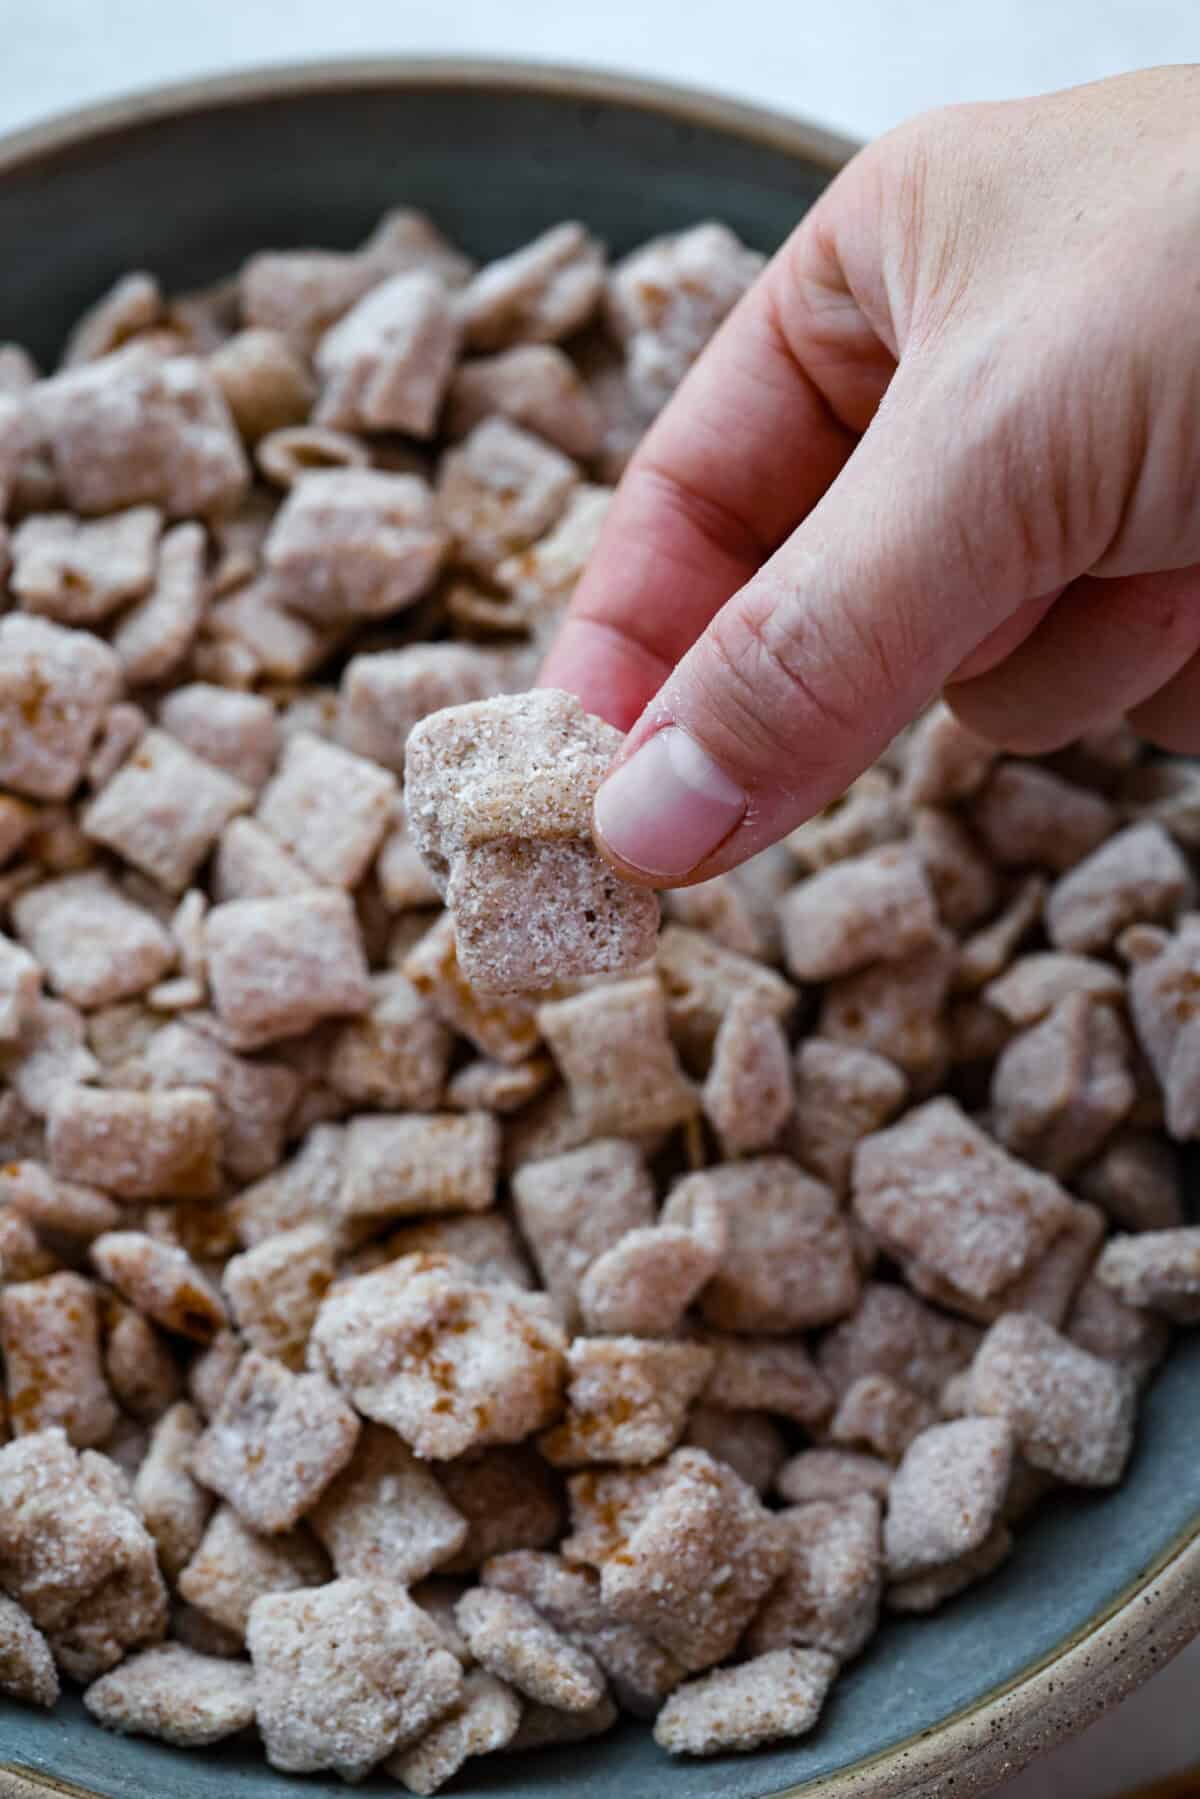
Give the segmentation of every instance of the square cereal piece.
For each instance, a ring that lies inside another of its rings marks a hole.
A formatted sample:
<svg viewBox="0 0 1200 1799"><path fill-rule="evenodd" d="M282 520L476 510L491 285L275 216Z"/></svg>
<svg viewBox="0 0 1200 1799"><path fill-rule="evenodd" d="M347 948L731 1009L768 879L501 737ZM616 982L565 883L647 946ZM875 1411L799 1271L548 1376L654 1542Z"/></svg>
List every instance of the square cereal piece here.
<svg viewBox="0 0 1200 1799"><path fill-rule="evenodd" d="M980 1548L1000 1521L1013 1467L1014 1443L1012 1431L1003 1419L969 1417L928 1428L911 1442L891 1482L884 1534L884 1545L889 1583L903 1581L956 1561Z"/></svg>
<svg viewBox="0 0 1200 1799"><path fill-rule="evenodd" d="M1200 1321L1200 1226L1187 1226L1173 1229L1114 1236L1105 1247L1096 1266L1096 1279L1125 1305L1145 1309L1184 1325Z"/></svg>
<svg viewBox="0 0 1200 1799"><path fill-rule="evenodd" d="M95 1239L90 1248L90 1257L100 1275L136 1308L168 1330L207 1345L228 1321L222 1297L184 1249L134 1230L106 1233Z"/></svg>
<svg viewBox="0 0 1200 1799"><path fill-rule="evenodd" d="M504 559L527 548L557 522L580 475L577 465L553 446L498 415L479 423L460 446L444 453L439 467L437 497L439 516L454 540L456 560L477 573L490 576Z"/></svg>
<svg viewBox="0 0 1200 1799"><path fill-rule="evenodd" d="M173 1582L197 1552L213 1509L213 1499L193 1478L190 1465L192 1452L202 1432L203 1424L193 1405L181 1401L163 1413L155 1426L146 1455L134 1480L134 1495L147 1528L154 1539L163 1570Z"/></svg>
<svg viewBox="0 0 1200 1799"><path fill-rule="evenodd" d="M1130 1008L1138 1040L1162 1089L1167 1133L1179 1142L1200 1136L1200 978L1200 933L1187 928L1165 942L1158 953L1137 961L1129 977Z"/></svg>
<svg viewBox="0 0 1200 1799"><path fill-rule="evenodd" d="M517 1066L526 1060L541 1043L536 1001L520 994L502 997L477 994L458 962L453 919L444 912L403 958L402 972L422 994L427 996L435 1011L454 1032L467 1038L481 1054L494 1058L506 1066Z"/></svg>
<svg viewBox="0 0 1200 1799"><path fill-rule="evenodd" d="M101 1725L119 1732L148 1735L180 1747L204 1747L247 1729L255 1719L254 1669L242 1663L198 1653L174 1641L140 1652L92 1684L82 1698L86 1709Z"/></svg>
<svg viewBox="0 0 1200 1799"><path fill-rule="evenodd" d="M1029 761L1002 760L996 764L970 807L970 822L992 860L1002 866L1036 865L1061 875L1096 850L1119 824L1116 808L1104 797Z"/></svg>
<svg viewBox="0 0 1200 1799"><path fill-rule="evenodd" d="M301 1080L283 1061L252 1060L229 1051L211 1032L212 1014L195 1012L195 1023L176 1021L155 1032L143 1053L149 1090L195 1087L210 1091L217 1101L220 1123L222 1161L237 1181L252 1180L276 1166L283 1152L284 1135L301 1090Z"/></svg>
<svg viewBox="0 0 1200 1799"><path fill-rule="evenodd" d="M833 1657L818 1649L784 1648L761 1655L738 1666L717 1671L686 1683L667 1701L654 1726L655 1742L672 1754L708 1755L755 1750L767 1743L795 1739L813 1729L839 1666Z"/></svg>
<svg viewBox="0 0 1200 1799"><path fill-rule="evenodd" d="M951 1099L929 1100L889 1129L865 1138L855 1154L854 1211L891 1254L914 1258L976 1299L988 1300L1030 1269L1070 1217L1068 1196L1057 1182L1011 1157L971 1121Z"/></svg>
<svg viewBox="0 0 1200 1799"><path fill-rule="evenodd" d="M264 784L273 767L278 746L278 730L274 705L265 697L197 681L181 686L164 696L157 715L163 729L195 754L256 790Z"/></svg>
<svg viewBox="0 0 1200 1799"><path fill-rule="evenodd" d="M60 1695L60 1686L52 1655L46 1640L19 1604L0 1594L0 1693L27 1704L54 1707Z"/></svg>
<svg viewBox="0 0 1200 1799"><path fill-rule="evenodd" d="M220 388L203 362L188 356L163 357L156 350L134 344L40 384L36 397L37 417L48 439L58 479L71 509L84 514L106 513L141 503L157 504L172 518L206 515L232 509L246 491L250 475L244 451Z"/></svg>
<svg viewBox="0 0 1200 1799"><path fill-rule="evenodd" d="M523 1444L472 1451L460 1458L438 1464L437 1479L447 1497L468 1524L467 1538L458 1552L441 1565L443 1574L465 1574L480 1567L491 1558L515 1552L540 1550L554 1543L563 1532L565 1505L561 1479L531 1447Z"/></svg>
<svg viewBox="0 0 1200 1799"><path fill-rule="evenodd" d="M334 652L345 636L346 623L316 623L287 608L289 590L280 578L268 573L236 589L211 608L206 624L206 655L195 657L195 673L221 681L236 678L243 686L263 675L280 681L299 681L319 667Z"/></svg>
<svg viewBox="0 0 1200 1799"><path fill-rule="evenodd" d="M785 1139L789 1153L804 1167L843 1196L848 1192L855 1148L861 1139L880 1129L900 1110L909 1092L906 1077L895 1065L870 1051L812 1036L801 1043L795 1053L795 1102Z"/></svg>
<svg viewBox="0 0 1200 1799"><path fill-rule="evenodd" d="M905 814L899 802L895 780L885 768L877 767L866 770L836 800L792 831L784 840L790 853L806 872L816 872L904 836L906 825Z"/></svg>
<svg viewBox="0 0 1200 1799"><path fill-rule="evenodd" d="M386 1762L384 1770L410 1792L425 1795L436 1793L472 1758L505 1748L513 1739L520 1723L523 1705L512 1689L480 1668L466 1673L461 1699L427 1731L413 1748L400 1751Z"/></svg>
<svg viewBox="0 0 1200 1799"><path fill-rule="evenodd" d="M105 1442L116 1423L118 1412L104 1372L100 1343L98 1291L92 1282L69 1270L26 1281L12 1277L5 1258L0 1276L11 1283L0 1288L0 1330L9 1426L15 1439L58 1426L71 1444L80 1449Z"/></svg>
<svg viewBox="0 0 1200 1799"><path fill-rule="evenodd" d="M894 1469L887 1461L867 1453L835 1448L811 1448L792 1456L779 1470L774 1481L775 1489L790 1505L804 1507L819 1501L844 1502L864 1494L886 1504Z"/></svg>
<svg viewBox="0 0 1200 1799"><path fill-rule="evenodd" d="M388 827L396 788L394 777L371 762L305 731L287 738L278 772L261 792L255 818L321 883L348 888L355 886L365 872Z"/></svg>
<svg viewBox="0 0 1200 1799"><path fill-rule="evenodd" d="M321 1589L267 1595L255 1601L246 1637L254 1667L257 1721L271 1766L293 1773L330 1769L350 1780L359 1779L400 1744L416 1737L455 1703L464 1688L460 1663L442 1646L437 1626L396 1586L356 1579L338 1579Z"/></svg>
<svg viewBox="0 0 1200 1799"><path fill-rule="evenodd" d="M588 1712L605 1696L606 1684L602 1671L588 1651L554 1628L523 1596L497 1588L479 1586L466 1592L456 1606L456 1623L473 1657L487 1670L538 1703L569 1712Z"/></svg>
<svg viewBox="0 0 1200 1799"><path fill-rule="evenodd" d="M1133 1107L1137 1093L1131 1068L1129 1036L1114 1008L1093 1003L1084 993L1077 993L1061 1001L1046 1018L1011 1039L996 1061L990 1092L992 1129L1011 1152L1065 1180L1090 1158Z"/></svg>
<svg viewBox="0 0 1200 1799"><path fill-rule="evenodd" d="M447 537L437 515L432 492L420 476L360 468L333 468L304 474L294 485L272 524L263 549L265 570L278 584L285 604L321 625L336 625L352 619L386 617L410 606L429 588L446 552Z"/></svg>
<svg viewBox="0 0 1200 1799"><path fill-rule="evenodd" d="M883 1581L879 1501L861 1491L835 1503L821 1502L790 1508L779 1515L789 1556L783 1573L746 1632L745 1649L751 1656L798 1647L820 1649L844 1663L861 1652L877 1628Z"/></svg>
<svg viewBox="0 0 1200 1799"><path fill-rule="evenodd" d="M254 444L271 431L299 424L307 418L315 395L315 384L307 366L281 332L253 327L236 333L222 344L209 358L209 368L222 392L244 442Z"/></svg>
<svg viewBox="0 0 1200 1799"><path fill-rule="evenodd" d="M336 1219L336 1198L341 1185L344 1162L344 1127L327 1123L315 1125L289 1160L259 1181L243 1189L231 1203L232 1220L240 1241L248 1248L311 1221L332 1228Z"/></svg>
<svg viewBox="0 0 1200 1799"><path fill-rule="evenodd" d="M195 1477L227 1500L250 1526L268 1534L291 1529L350 1459L360 1430L359 1420L338 1392L319 1374L296 1374L254 1350L243 1357L192 1457Z"/></svg>
<svg viewBox="0 0 1200 1799"><path fill-rule="evenodd" d="M354 431L394 431L421 438L431 437L458 352L461 328L452 300L441 280L427 271L398 274L374 287L322 337L314 359L322 389L313 415L316 423Z"/></svg>
<svg viewBox="0 0 1200 1799"><path fill-rule="evenodd" d="M708 1331L700 1338L714 1353L713 1368L703 1395L704 1403L727 1411L760 1410L794 1420L812 1432L826 1422L835 1402L830 1387L816 1367L804 1342L794 1337L734 1335Z"/></svg>
<svg viewBox="0 0 1200 1799"><path fill-rule="evenodd" d="M957 962L957 940L943 931L934 941L904 957L875 964L831 981L825 988L817 1022L818 1034L885 1057L901 1068L917 1094L928 1092L944 1076L950 1055L948 1035L942 1014Z"/></svg>
<svg viewBox="0 0 1200 1799"><path fill-rule="evenodd" d="M1079 1348L1038 1317L1013 1312L999 1319L986 1335L970 1370L969 1402L973 1414L1004 1419L1011 1427L1025 1460L1069 1483L1097 1487L1114 1485L1120 1479L1132 1447L1136 1416L1136 1383L1119 1369Z"/></svg>
<svg viewBox="0 0 1200 1799"><path fill-rule="evenodd" d="M331 1043L326 1074L331 1086L353 1103L431 1111L441 1100L450 1061L452 1035L427 999L398 971L371 977L371 1006L364 1015L340 1028Z"/></svg>
<svg viewBox="0 0 1200 1799"><path fill-rule="evenodd" d="M921 1575L887 1586L885 1603L888 1610L903 1614L928 1614L996 1571L1007 1559L1013 1549L1013 1537L1006 1524L998 1524L979 1548L950 1563Z"/></svg>
<svg viewBox="0 0 1200 1799"><path fill-rule="evenodd" d="M653 954L659 921L658 896L621 880L589 842L508 839L457 853L452 862L445 900L454 918L459 965L478 991L503 993L543 991L558 982L594 975L619 975L636 969Z"/></svg>
<svg viewBox="0 0 1200 1799"><path fill-rule="evenodd" d="M1048 897L1045 915L1047 933L1056 949L1086 953L1105 950L1129 924L1168 921L1194 897L1194 885L1186 859L1160 824L1150 822L1127 826L1058 879Z"/></svg>
<svg viewBox="0 0 1200 1799"><path fill-rule="evenodd" d="M0 783L33 799L52 800L68 798L80 780L105 714L120 692L120 664L110 648L88 632L70 630L41 619L11 613L0 619Z"/></svg>
<svg viewBox="0 0 1200 1799"><path fill-rule="evenodd" d="M148 730L131 757L93 799L81 818L85 833L171 891L182 892L230 819L253 804L253 794L243 783L201 759L163 731Z"/></svg>
<svg viewBox="0 0 1200 1799"><path fill-rule="evenodd" d="M1055 951L1028 952L1010 965L1002 975L985 985L983 999L1013 1025L1024 1027L1039 1022L1067 999L1085 997L1097 1003L1120 1003L1124 996L1124 983L1118 969L1094 958Z"/></svg>
<svg viewBox="0 0 1200 1799"><path fill-rule="evenodd" d="M393 1431L368 1423L362 1430L353 1458L318 1500L307 1521L330 1555L337 1575L408 1587L456 1555L468 1536L467 1522L448 1500L433 1475L415 1459L410 1449Z"/></svg>
<svg viewBox="0 0 1200 1799"><path fill-rule="evenodd" d="M94 1189L69 1182L54 1180L41 1162L19 1157L0 1166L0 1207L7 1207L31 1223L37 1230L60 1234L81 1243L89 1242L104 1230L116 1228L121 1218L120 1208L108 1197Z"/></svg>
<svg viewBox="0 0 1200 1799"><path fill-rule="evenodd" d="M338 1208L343 1218L385 1218L444 1211L485 1211L493 1202L500 1157L500 1131L496 1120L486 1113L458 1113L364 1116L352 1119L347 1129L345 1167Z"/></svg>
<svg viewBox="0 0 1200 1799"><path fill-rule="evenodd" d="M785 895L780 906L785 958L789 973L803 981L825 981L877 961L901 958L931 941L937 928L937 909L919 857L911 846L890 844L808 876Z"/></svg>
<svg viewBox="0 0 1200 1799"><path fill-rule="evenodd" d="M422 1459L447 1460L473 1447L517 1441L549 1422L560 1404L564 1341L561 1330L548 1317L544 1297L476 1282L465 1267L444 1257L422 1254L407 1257L337 1288L323 1303L310 1340L310 1358L347 1392L361 1413L396 1430Z"/></svg>
<svg viewBox="0 0 1200 1799"><path fill-rule="evenodd" d="M559 223L519 249L484 266L468 284L458 300L467 346L476 350L498 350L519 342L552 342L570 335L584 325L599 303L604 287L604 247L577 221Z"/></svg>
<svg viewBox="0 0 1200 1799"><path fill-rule="evenodd" d="M792 1332L826 1324L854 1310L861 1286L848 1225L831 1191L782 1157L759 1157L688 1176L673 1189L662 1214L664 1224L690 1224L696 1205L715 1206L728 1230L720 1267L700 1296L700 1308L707 1322L720 1329L753 1332Z"/></svg>
<svg viewBox="0 0 1200 1799"><path fill-rule="evenodd" d="M542 1004L537 1013L539 1027L567 1083L572 1109L593 1135L625 1135L670 1128L696 1115L699 1095L684 1073L668 1034L665 997L656 976L645 976L591 989L571 998Z"/></svg>
<svg viewBox="0 0 1200 1799"><path fill-rule="evenodd" d="M696 1449L676 1450L662 1467L663 1483L635 1524L600 1566L602 1600L619 1616L655 1637L689 1671L707 1667L729 1655L761 1602L787 1565L784 1533L750 1488L728 1467Z"/></svg>
<svg viewBox="0 0 1200 1799"><path fill-rule="evenodd" d="M842 1395L829 1426L829 1439L838 1445L861 1447L890 1460L898 1460L912 1440L936 1422L937 1411L927 1399L886 1374L877 1372L860 1376Z"/></svg>
<svg viewBox="0 0 1200 1799"><path fill-rule="evenodd" d="M545 648L556 633L567 604L597 544L613 491L610 487L583 483L573 489L557 522L532 544L501 561L494 572L494 581L508 594L511 613L529 629L535 643Z"/></svg>
<svg viewBox="0 0 1200 1799"><path fill-rule="evenodd" d="M353 657L346 665L339 688L338 737L346 748L400 774L404 771L406 746L410 733L422 719L438 711L486 699L497 690L498 674L495 655L467 643L418 643L399 649L368 652Z"/></svg>
<svg viewBox="0 0 1200 1799"><path fill-rule="evenodd" d="M1080 1286L1064 1328L1064 1334L1080 1348L1125 1370L1141 1385L1166 1354L1169 1343L1169 1326L1163 1317L1125 1304L1093 1274Z"/></svg>
<svg viewBox="0 0 1200 1799"><path fill-rule="evenodd" d="M797 992L780 974L749 957L728 949L706 933L669 921L658 939L656 966L666 997L671 1036L685 1056L707 1065L721 1023L736 998L752 998L785 1024L796 1004Z"/></svg>
<svg viewBox="0 0 1200 1799"><path fill-rule="evenodd" d="M713 1364L713 1353L699 1343L644 1341L632 1336L577 1339L567 1351L566 1417L538 1440L540 1452L555 1466L573 1468L591 1464L646 1465L668 1454L681 1437L690 1407L704 1388Z"/></svg>
<svg viewBox="0 0 1200 1799"><path fill-rule="evenodd" d="M479 1215L438 1217L401 1227L389 1235L383 1246L389 1259L425 1251L446 1255L467 1265L479 1280L489 1284L533 1290L536 1285L516 1232L507 1217L495 1210Z"/></svg>
<svg viewBox="0 0 1200 1799"><path fill-rule="evenodd" d="M724 1411L707 1405L693 1406L682 1441L685 1445L705 1450L716 1460L726 1463L760 1494L767 1494L788 1455L784 1437L772 1419L766 1413L750 1411Z"/></svg>
<svg viewBox="0 0 1200 1799"><path fill-rule="evenodd" d="M138 506L99 520L79 520L69 513L40 513L24 519L12 533L11 548L13 567L9 583L23 610L51 618L65 625L93 626L130 601L143 595L153 583L162 517L154 506Z"/></svg>
<svg viewBox="0 0 1200 1799"><path fill-rule="evenodd" d="M211 887L214 904L231 900L286 897L293 894L310 892L318 884L313 876L254 818L245 816L233 818L221 833L213 865Z"/></svg>
<svg viewBox="0 0 1200 1799"><path fill-rule="evenodd" d="M57 1093L49 1110L47 1143L51 1167L56 1176L100 1188L122 1199L196 1199L218 1192L219 1118L214 1096L205 1090L181 1087L158 1093L66 1086Z"/></svg>
<svg viewBox="0 0 1200 1799"><path fill-rule="evenodd" d="M41 995L43 971L38 962L24 949L0 933L0 1046L18 1045L25 1026L31 1019Z"/></svg>
<svg viewBox="0 0 1200 1799"><path fill-rule="evenodd" d="M17 932L42 966L50 987L81 1008L99 1006L143 992L160 980L176 959L176 948L171 936L149 911L126 898L106 874L90 871L34 886L13 901L12 916Z"/></svg>
<svg viewBox="0 0 1200 1799"><path fill-rule="evenodd" d="M176 672L193 645L206 614L209 598L207 567L207 538L204 528L193 521L176 525L163 536L155 581L150 591L122 614L112 634L112 644L121 662L125 681L132 686L163 683Z"/></svg>
<svg viewBox="0 0 1200 1799"><path fill-rule="evenodd" d="M1179 1155L1172 1144L1156 1133L1125 1126L1112 1134L1097 1158L1077 1174L1076 1185L1083 1197L1102 1208L1112 1221L1128 1230L1167 1229L1183 1223Z"/></svg>
<svg viewBox="0 0 1200 1799"><path fill-rule="evenodd" d="M874 1281L865 1284L855 1312L823 1336L816 1351L819 1369L840 1399L863 1375L883 1373L931 1401L936 1401L948 1379L968 1367L980 1340L980 1333L969 1323L944 1316L899 1285Z"/></svg>
<svg viewBox="0 0 1200 1799"><path fill-rule="evenodd" d="M275 898L232 901L214 907L205 920L205 938L213 1002L219 1019L239 1049L253 1049L306 1031L323 1018L359 1014L371 1004L368 974L357 917L351 900L343 892L317 890Z"/></svg>
<svg viewBox="0 0 1200 1799"><path fill-rule="evenodd" d="M38 996L26 1011L17 1043L0 1048L0 1064L15 1098L27 1112L44 1119L58 1100L71 1095L80 1083L98 1078L101 1068L95 1056L85 1046L85 1027L82 1015L71 1005ZM64 1168L58 1171L71 1176L71 1170Z"/></svg>
<svg viewBox="0 0 1200 1799"><path fill-rule="evenodd" d="M629 1231L654 1224L656 1196L643 1157L632 1144L614 1140L599 1140L568 1153L523 1166L511 1177L516 1219L532 1253L542 1281L569 1325L577 1321L580 1283L590 1264L621 1241Z"/></svg>
<svg viewBox="0 0 1200 1799"><path fill-rule="evenodd" d="M574 458L587 459L600 447L601 423L598 409L573 361L562 350L551 344L528 344L462 362L449 381L443 427L446 437L461 438L486 417L499 414L545 439Z"/></svg>
<svg viewBox="0 0 1200 1799"><path fill-rule="evenodd" d="M794 1107L791 1057L787 1038L776 1014L750 994L735 999L721 1024L713 1048L712 1062L701 1094L704 1111L718 1136L724 1155L729 1158L768 1149L776 1142Z"/></svg>
<svg viewBox="0 0 1200 1799"><path fill-rule="evenodd" d="M725 1237L723 1228L715 1240L681 1224L633 1229L588 1264L578 1285L577 1299L585 1330L594 1334L628 1334L643 1338L672 1336L679 1328L687 1310L721 1266Z"/></svg>
<svg viewBox="0 0 1200 1799"><path fill-rule="evenodd" d="M227 1261L222 1277L222 1285L234 1322L250 1347L275 1358L296 1371L302 1367L308 1335L320 1305L335 1276L335 1245L330 1232L320 1223L308 1223L271 1237Z"/></svg>
<svg viewBox="0 0 1200 1799"><path fill-rule="evenodd" d="M177 1578L178 1592L198 1611L239 1638L244 1636L252 1604L265 1594L322 1586L331 1578L328 1558L305 1528L266 1536L251 1530L230 1506L218 1505L197 1548Z"/></svg>

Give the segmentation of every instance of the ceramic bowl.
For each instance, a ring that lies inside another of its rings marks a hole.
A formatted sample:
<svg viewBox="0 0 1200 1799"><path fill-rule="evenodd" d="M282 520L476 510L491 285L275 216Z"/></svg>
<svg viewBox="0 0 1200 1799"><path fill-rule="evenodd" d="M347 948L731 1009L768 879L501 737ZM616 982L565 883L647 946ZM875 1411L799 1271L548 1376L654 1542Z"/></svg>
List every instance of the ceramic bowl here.
<svg viewBox="0 0 1200 1799"><path fill-rule="evenodd" d="M583 218L619 252L651 235L717 216L763 250L777 244L849 154L851 145L810 126L704 96L609 75L491 64L382 62L267 72L159 92L55 122L0 143L0 339L16 338L50 358L71 320L122 270L148 266L176 289L215 280L263 245L353 244L389 204L417 204L480 258L502 252L562 217ZM1119 1699L1200 1628L1200 1333L1175 1350L1146 1403L1129 1479L1112 1495L1056 1499L1025 1532L1007 1569L933 1618L891 1623L839 1684L818 1730L807 1740L746 1758L670 1763L638 1726L563 1752L477 1763L461 1789L481 1799L748 1799L804 1794L809 1799L965 1798L981 1792ZM288 1778L269 1769L251 1743L198 1755L101 1733L73 1698L48 1715L0 1705L0 1799L82 1794L121 1799L338 1799L348 1790L335 1780ZM361 1795L396 1794L396 1784L378 1779L356 1788Z"/></svg>

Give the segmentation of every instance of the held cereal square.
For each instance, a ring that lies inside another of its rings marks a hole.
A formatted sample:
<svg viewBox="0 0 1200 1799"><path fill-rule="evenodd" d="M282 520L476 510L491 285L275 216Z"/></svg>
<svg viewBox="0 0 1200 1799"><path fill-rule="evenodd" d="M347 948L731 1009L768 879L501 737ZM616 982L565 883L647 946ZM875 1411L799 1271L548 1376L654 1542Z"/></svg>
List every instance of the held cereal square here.
<svg viewBox="0 0 1200 1799"><path fill-rule="evenodd" d="M11 613L0 619L0 782L20 794L43 800L65 799L78 784L106 712L120 692L120 666L112 650L89 632L69 630L41 619Z"/></svg>
<svg viewBox="0 0 1200 1799"><path fill-rule="evenodd" d="M172 892L181 893L230 820L253 804L253 792L241 782L197 756L165 732L150 729L144 735L133 754L103 788L83 814L84 832Z"/></svg>
<svg viewBox="0 0 1200 1799"><path fill-rule="evenodd" d="M205 922L205 936L214 1007L240 1049L252 1049L304 1032L324 1017L354 1015L369 1008L371 993L358 921L351 900L342 892L319 890L275 898L231 901L213 908Z"/></svg>

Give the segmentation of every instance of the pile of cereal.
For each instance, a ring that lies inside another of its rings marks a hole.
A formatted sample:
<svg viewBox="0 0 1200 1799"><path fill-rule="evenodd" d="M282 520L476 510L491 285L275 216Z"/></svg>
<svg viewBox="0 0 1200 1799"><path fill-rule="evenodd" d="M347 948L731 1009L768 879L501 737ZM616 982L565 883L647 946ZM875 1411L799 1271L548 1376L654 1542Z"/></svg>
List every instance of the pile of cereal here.
<svg viewBox="0 0 1200 1799"><path fill-rule="evenodd" d="M416 213L395 212L357 252L264 252L221 289L169 301L149 274L128 275L79 324L54 375L0 347L0 1692L49 1707L69 1680L100 1724L197 1748L255 1727L273 1767L360 1778L377 1765L413 1793L434 1793L471 1757L591 1738L631 1713L673 1754L745 1749L810 1730L841 1667L869 1645L883 1612L929 1612L1000 1566L1046 1490L1117 1483L1133 1448L1138 1398L1176 1325L1200 1321L1200 1228L1184 1222L1177 1145L1200 1136L1200 767L1153 759L1120 727L1036 763L992 753L936 705L838 803L741 871L658 901L615 880L589 843L588 809L617 737L564 694L528 691L631 447L760 264L719 224L656 241L617 263L576 223L477 270Z"/></svg>

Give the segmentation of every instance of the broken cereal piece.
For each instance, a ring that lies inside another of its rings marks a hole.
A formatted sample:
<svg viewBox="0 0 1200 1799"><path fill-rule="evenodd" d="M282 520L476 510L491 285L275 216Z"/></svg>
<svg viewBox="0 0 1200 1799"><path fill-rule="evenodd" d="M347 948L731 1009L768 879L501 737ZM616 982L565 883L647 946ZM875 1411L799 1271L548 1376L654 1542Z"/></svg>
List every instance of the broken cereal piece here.
<svg viewBox="0 0 1200 1799"><path fill-rule="evenodd" d="M1029 1462L1072 1484L1101 1487L1113 1485L1120 1479L1133 1444L1137 1391L1133 1380L1116 1367L1080 1349L1039 1318L1014 1312L999 1319L986 1335L970 1370L969 1403L974 1414L1003 1419L1011 1426L1020 1451Z"/></svg>
<svg viewBox="0 0 1200 1799"><path fill-rule="evenodd" d="M721 1669L684 1684L667 1700L655 1724L654 1741L673 1754L710 1755L731 1751L750 1751L772 1741L795 1739L813 1729L838 1666L835 1658L817 1649L777 1649L734 1667Z"/></svg>

